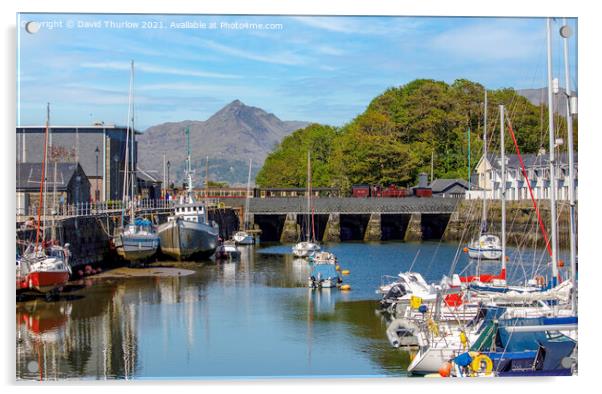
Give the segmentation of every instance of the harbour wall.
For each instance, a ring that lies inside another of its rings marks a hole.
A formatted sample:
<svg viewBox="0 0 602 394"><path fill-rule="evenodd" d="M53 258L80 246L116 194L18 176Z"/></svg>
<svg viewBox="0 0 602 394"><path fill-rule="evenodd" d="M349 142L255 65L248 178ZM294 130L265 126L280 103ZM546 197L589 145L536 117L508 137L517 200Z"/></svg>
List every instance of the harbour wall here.
<svg viewBox="0 0 602 394"><path fill-rule="evenodd" d="M71 253L70 265L74 268L74 273L80 267L87 265L98 266L105 268L115 265L120 265L124 263L116 253L112 246L110 234L114 234L115 228L120 225L120 216L110 215L99 215L95 216L74 217L58 220L53 230L48 228L45 235L45 240L56 239L61 244L70 243L69 249ZM230 238L239 227L238 214L231 208L208 209L208 219L218 223L220 230L220 236L225 239ZM35 242L36 234L36 229L18 229L16 233L17 239L22 246L29 242ZM169 213L165 212L160 214L144 215L156 224L164 223L167 219Z"/></svg>
<svg viewBox="0 0 602 394"><path fill-rule="evenodd" d="M545 246L545 239L538 223L537 212L530 201L507 201L506 206L506 232L507 244L513 246L540 247ZM442 239L446 241L469 241L478 234L482 218L482 200L462 200L451 215ZM570 208L567 202L557 202L558 243L561 248L568 248L570 241ZM501 231L501 201L487 201L487 219L489 231L499 235ZM538 209L545 229L548 234L548 238L551 238L550 227L551 216L550 214L550 200L538 200Z"/></svg>

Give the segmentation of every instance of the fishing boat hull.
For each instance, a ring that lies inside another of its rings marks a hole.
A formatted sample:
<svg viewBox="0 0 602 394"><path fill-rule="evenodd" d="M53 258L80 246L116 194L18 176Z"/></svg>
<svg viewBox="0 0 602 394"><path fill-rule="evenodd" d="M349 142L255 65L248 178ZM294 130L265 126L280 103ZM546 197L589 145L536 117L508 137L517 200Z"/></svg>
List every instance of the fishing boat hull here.
<svg viewBox="0 0 602 394"><path fill-rule="evenodd" d="M118 255L129 261L136 261L148 259L155 255L158 249L159 243L159 236L154 234L142 235L135 234L129 235L122 234L116 238L115 244Z"/></svg>
<svg viewBox="0 0 602 394"><path fill-rule="evenodd" d="M160 240L160 249L163 254L178 260L188 260L200 258L207 258L213 254L217 248L219 232L217 228L208 224L182 220L172 220L159 226L158 232Z"/></svg>
<svg viewBox="0 0 602 394"><path fill-rule="evenodd" d="M65 271L58 271L54 272L32 272L27 275L19 282L17 284L19 288L30 290L42 293L46 293L62 287L67 284L69 277L69 273Z"/></svg>

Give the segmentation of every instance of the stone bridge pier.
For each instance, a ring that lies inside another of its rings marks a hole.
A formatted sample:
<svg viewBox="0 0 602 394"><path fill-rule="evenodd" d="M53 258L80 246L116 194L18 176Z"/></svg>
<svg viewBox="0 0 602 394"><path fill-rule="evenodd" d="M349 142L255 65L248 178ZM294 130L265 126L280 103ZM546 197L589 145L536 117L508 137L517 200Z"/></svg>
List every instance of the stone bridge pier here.
<svg viewBox="0 0 602 394"><path fill-rule="evenodd" d="M312 202L313 215L308 218L307 199L302 198L251 198L249 207L250 219L262 232L262 240L289 243L298 241L308 230L309 225L317 240L322 242L395 240L416 241L426 239L441 239L447 227L450 216L455 210L459 200L448 198L419 198L415 197L399 198L315 198Z"/></svg>

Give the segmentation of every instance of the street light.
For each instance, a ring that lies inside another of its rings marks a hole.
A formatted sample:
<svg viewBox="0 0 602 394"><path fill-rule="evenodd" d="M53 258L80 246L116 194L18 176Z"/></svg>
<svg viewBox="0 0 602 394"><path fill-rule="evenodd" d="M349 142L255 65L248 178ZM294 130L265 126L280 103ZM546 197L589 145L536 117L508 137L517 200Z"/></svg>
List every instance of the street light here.
<svg viewBox="0 0 602 394"><path fill-rule="evenodd" d="M96 160L96 182L95 199L94 197L95 202L98 202L99 198L99 168L98 170L99 164L99 153L100 151L98 145L95 150Z"/></svg>
<svg viewBox="0 0 602 394"><path fill-rule="evenodd" d="M113 157L114 164L115 170L114 184L115 186L114 188L113 199L116 199L118 195L118 187L120 183L118 177L119 179L119 169L118 167L119 155L115 154Z"/></svg>

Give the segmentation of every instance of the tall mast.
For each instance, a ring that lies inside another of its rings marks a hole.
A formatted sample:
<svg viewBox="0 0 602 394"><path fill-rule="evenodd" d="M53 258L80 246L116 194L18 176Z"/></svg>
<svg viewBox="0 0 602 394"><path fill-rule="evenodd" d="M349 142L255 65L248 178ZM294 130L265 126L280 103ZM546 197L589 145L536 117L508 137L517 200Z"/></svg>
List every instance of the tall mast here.
<svg viewBox="0 0 602 394"><path fill-rule="evenodd" d="M132 113L132 101L133 79L133 60L131 64L130 80L129 84L128 101L128 110L126 132L125 148L124 173L124 177L122 195L122 203L121 226L123 227L124 223L125 209L126 211L125 204L129 201L128 197L129 179L129 158L130 154L129 150L131 125Z"/></svg>
<svg viewBox="0 0 602 394"><path fill-rule="evenodd" d="M568 190L569 194L570 214L570 261L572 289L572 295L571 300L573 313L577 314L577 299L576 295L577 291L576 282L576 237L577 233L575 219L575 210L576 206L575 189L574 159L573 146L573 129L571 105L570 106L571 94L569 63L569 56L568 39L571 33L565 17L563 21L564 26L560 30L563 41L564 62L565 84L566 106L567 140L568 157L569 173L569 185Z"/></svg>
<svg viewBox="0 0 602 394"><path fill-rule="evenodd" d="M432 184L434 176L434 148L431 153L431 164L430 179L430 183Z"/></svg>
<svg viewBox="0 0 602 394"><path fill-rule="evenodd" d="M488 161L487 156L487 125L488 117L487 119L488 107L488 101L487 90L485 87L484 96L484 121L483 144L483 164L485 167L485 175L487 174L487 170L486 166ZM482 211L481 230L481 234L487 231L487 191L485 187L485 183L483 181L483 190Z"/></svg>
<svg viewBox="0 0 602 394"><path fill-rule="evenodd" d="M209 183L208 185L209 180L208 167L209 156L207 154L206 158L205 175L205 198L208 198L209 194Z"/></svg>
<svg viewBox="0 0 602 394"><path fill-rule="evenodd" d="M471 180L471 134L470 125L467 130L468 143L467 162L467 174L468 190L470 190Z"/></svg>
<svg viewBox="0 0 602 394"><path fill-rule="evenodd" d="M502 253L501 257L502 261L501 265L504 276L506 271L506 167L504 129L505 126L504 105L499 105L500 113L500 135L501 169L501 239Z"/></svg>
<svg viewBox="0 0 602 394"><path fill-rule="evenodd" d="M243 229L244 230L246 231L248 218L249 203L250 197L249 199L250 189L251 174L252 166L252 159L250 159L249 162L248 178L247 182L246 197L245 205Z"/></svg>
<svg viewBox="0 0 602 394"><path fill-rule="evenodd" d="M46 120L44 142L43 154L43 158L41 172L40 192L39 197L40 204L39 204L37 225L36 234L36 241L34 253L37 253L38 247L39 242L44 240L44 233L40 234L41 230L41 216L43 211L43 231L45 232L46 213L45 194L46 188L45 190L47 149L49 126L49 115L50 111L49 107L49 103L47 103Z"/></svg>
<svg viewBox="0 0 602 394"><path fill-rule="evenodd" d="M311 190L311 167L310 152L308 149L307 158L307 208L308 206L306 229L306 237L307 241L310 241L310 229L311 223L310 219L311 211L311 196L310 198Z"/></svg>
<svg viewBox="0 0 602 394"><path fill-rule="evenodd" d="M187 191L190 202L190 198L192 195L193 188L192 187L192 178L191 159L190 138L190 132L189 127L186 127L185 132L187 140Z"/></svg>
<svg viewBox="0 0 602 394"><path fill-rule="evenodd" d="M134 89L134 62L132 59L131 64L131 130L131 147L130 151L131 163L131 196L130 215L130 219L133 223L134 220L135 212L134 202L137 179L136 177L135 152L135 127L134 123L135 119Z"/></svg>
<svg viewBox="0 0 602 394"><path fill-rule="evenodd" d="M551 228L552 270L552 286L556 286L558 277L557 256L557 243L556 194L555 157L554 146L555 142L554 133L553 91L552 82L552 55L551 26L552 22L551 18L547 18L547 67L548 89L548 112L549 134L549 165L550 187L550 206Z"/></svg>

